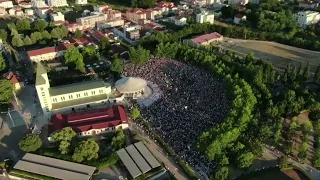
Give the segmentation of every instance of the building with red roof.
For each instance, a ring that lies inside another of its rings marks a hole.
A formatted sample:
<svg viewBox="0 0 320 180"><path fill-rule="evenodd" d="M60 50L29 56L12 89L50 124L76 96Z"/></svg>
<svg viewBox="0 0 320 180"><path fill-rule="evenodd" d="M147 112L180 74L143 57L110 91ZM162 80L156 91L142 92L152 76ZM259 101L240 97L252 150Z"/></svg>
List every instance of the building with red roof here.
<svg viewBox="0 0 320 180"><path fill-rule="evenodd" d="M3 78L4 78L10 81L14 86L14 90L19 90L24 87L24 79L20 73L18 72L14 72L10 71L8 72L4 74L3 73Z"/></svg>
<svg viewBox="0 0 320 180"><path fill-rule="evenodd" d="M193 47L205 46L209 45L214 42L219 42L223 41L223 36L220 34L216 32L214 32L212 33L203 35L193 38L189 40L184 40L184 42Z"/></svg>
<svg viewBox="0 0 320 180"><path fill-rule="evenodd" d="M119 105L108 108L105 108L92 110L88 111L80 112L65 114L56 114L52 116L49 123L48 132L49 135L56 131L58 131L66 127L70 127L80 136L89 136L111 132L113 132L120 128L124 129L128 128L128 121L126 113L124 107Z"/></svg>
<svg viewBox="0 0 320 180"><path fill-rule="evenodd" d="M54 59L58 57L59 57L63 56L67 49L75 44L71 43L68 43L70 44L59 44L58 46L50 47L43 48L29 51L27 51L28 56L30 60L35 62L46 61Z"/></svg>
<svg viewBox="0 0 320 180"><path fill-rule="evenodd" d="M156 3L156 5L155 9L158 9L162 11L163 12L167 12L175 10L177 10L177 8L174 4L173 2L168 2L163 1Z"/></svg>
<svg viewBox="0 0 320 180"><path fill-rule="evenodd" d="M240 24L240 22L246 20L246 16L243 14L236 14L234 17L234 21L232 21L236 24Z"/></svg>
<svg viewBox="0 0 320 180"><path fill-rule="evenodd" d="M126 19L130 21L136 22L141 19L147 19L147 13L145 9L140 8L136 8L134 9L128 9L126 12Z"/></svg>

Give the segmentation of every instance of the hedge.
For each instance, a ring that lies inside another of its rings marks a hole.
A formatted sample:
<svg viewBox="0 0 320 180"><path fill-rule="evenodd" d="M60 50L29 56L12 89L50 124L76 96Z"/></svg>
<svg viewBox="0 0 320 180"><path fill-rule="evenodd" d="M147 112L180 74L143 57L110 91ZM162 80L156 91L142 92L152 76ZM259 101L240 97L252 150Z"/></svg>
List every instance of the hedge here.
<svg viewBox="0 0 320 180"><path fill-rule="evenodd" d="M33 173L20 170L14 169L13 168L10 172L10 176L11 175L15 176L13 175L23 176L36 179L43 180L57 180L54 178L46 176Z"/></svg>

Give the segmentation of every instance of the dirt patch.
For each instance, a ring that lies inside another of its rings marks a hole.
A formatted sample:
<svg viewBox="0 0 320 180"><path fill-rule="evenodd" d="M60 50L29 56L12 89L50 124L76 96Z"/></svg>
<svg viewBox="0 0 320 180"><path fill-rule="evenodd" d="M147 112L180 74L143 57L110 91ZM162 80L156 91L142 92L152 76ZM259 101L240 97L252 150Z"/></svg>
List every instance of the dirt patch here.
<svg viewBox="0 0 320 180"><path fill-rule="evenodd" d="M239 55L245 55L249 52L253 52L256 58L260 58L267 61L271 63L276 67L280 69L285 69L287 64L290 63L297 66L301 63L305 63L309 62L311 67L311 72L315 71L317 66L320 65L320 61L318 61L320 57L320 53L316 53L311 51L301 49L277 43L270 42L256 41L249 41L245 42L239 42L225 43L221 46L228 50L235 51Z"/></svg>

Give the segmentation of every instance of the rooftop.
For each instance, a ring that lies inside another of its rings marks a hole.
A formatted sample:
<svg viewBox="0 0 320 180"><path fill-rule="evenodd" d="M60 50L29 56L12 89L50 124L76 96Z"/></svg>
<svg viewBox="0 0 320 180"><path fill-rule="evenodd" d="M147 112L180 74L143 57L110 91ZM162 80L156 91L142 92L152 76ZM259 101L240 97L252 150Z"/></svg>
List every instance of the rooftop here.
<svg viewBox="0 0 320 180"><path fill-rule="evenodd" d="M96 80L87 81L76 83L60 86L55 87L51 87L49 90L50 95L52 96L56 96L73 93L76 92L84 91L92 89L102 88L107 86L111 86L109 84L105 84L103 80L101 79Z"/></svg>
<svg viewBox="0 0 320 180"><path fill-rule="evenodd" d="M16 169L34 173L59 179L74 179L76 176L76 179L81 180L89 180L93 174L96 168L94 167L76 163L60 160L48 157L28 153L23 156L23 157L14 167L14 169Z"/></svg>
<svg viewBox="0 0 320 180"><path fill-rule="evenodd" d="M4 78L8 80L9 80L14 84L21 82L25 81L24 80L20 73L19 72L15 72L9 71L11 72L8 72L4 74L3 75Z"/></svg>
<svg viewBox="0 0 320 180"><path fill-rule="evenodd" d="M56 52L67 50L67 48L71 47L72 46L74 45L71 43L69 44L59 44L58 46L50 47L43 48L29 51L27 51L27 53L29 57L36 56L40 55L45 54Z"/></svg>
<svg viewBox="0 0 320 180"><path fill-rule="evenodd" d="M213 33L202 35L195 38L191 39L194 43L198 44L202 44L204 42L214 39L218 38L223 37L223 36L216 32L213 32Z"/></svg>
<svg viewBox="0 0 320 180"><path fill-rule="evenodd" d="M118 125L122 123L126 123L128 122L125 110L123 106L118 105L110 108L105 108L88 111L80 112L65 114L56 114L51 117L49 125L49 134L54 132L60 130L65 127L70 127L78 133L86 131L93 129L99 129L113 127Z"/></svg>

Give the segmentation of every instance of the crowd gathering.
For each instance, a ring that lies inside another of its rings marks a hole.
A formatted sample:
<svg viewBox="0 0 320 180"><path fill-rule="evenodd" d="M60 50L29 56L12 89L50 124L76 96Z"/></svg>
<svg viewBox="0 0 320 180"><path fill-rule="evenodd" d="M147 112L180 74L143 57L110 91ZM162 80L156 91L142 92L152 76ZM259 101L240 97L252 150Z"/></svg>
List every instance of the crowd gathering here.
<svg viewBox="0 0 320 180"><path fill-rule="evenodd" d="M205 70L173 60L155 57L149 60L148 64L141 66L135 66L131 64L127 64L124 69L123 75L128 76L141 77L158 85L163 93L160 99L142 112L145 117L149 120L153 127L159 134L175 151L184 160L190 165L206 174L210 174L215 167L214 163L210 161L196 150L196 144L201 133L213 127L225 118L228 113L230 105L225 88L219 79L212 74L207 73Z"/></svg>

